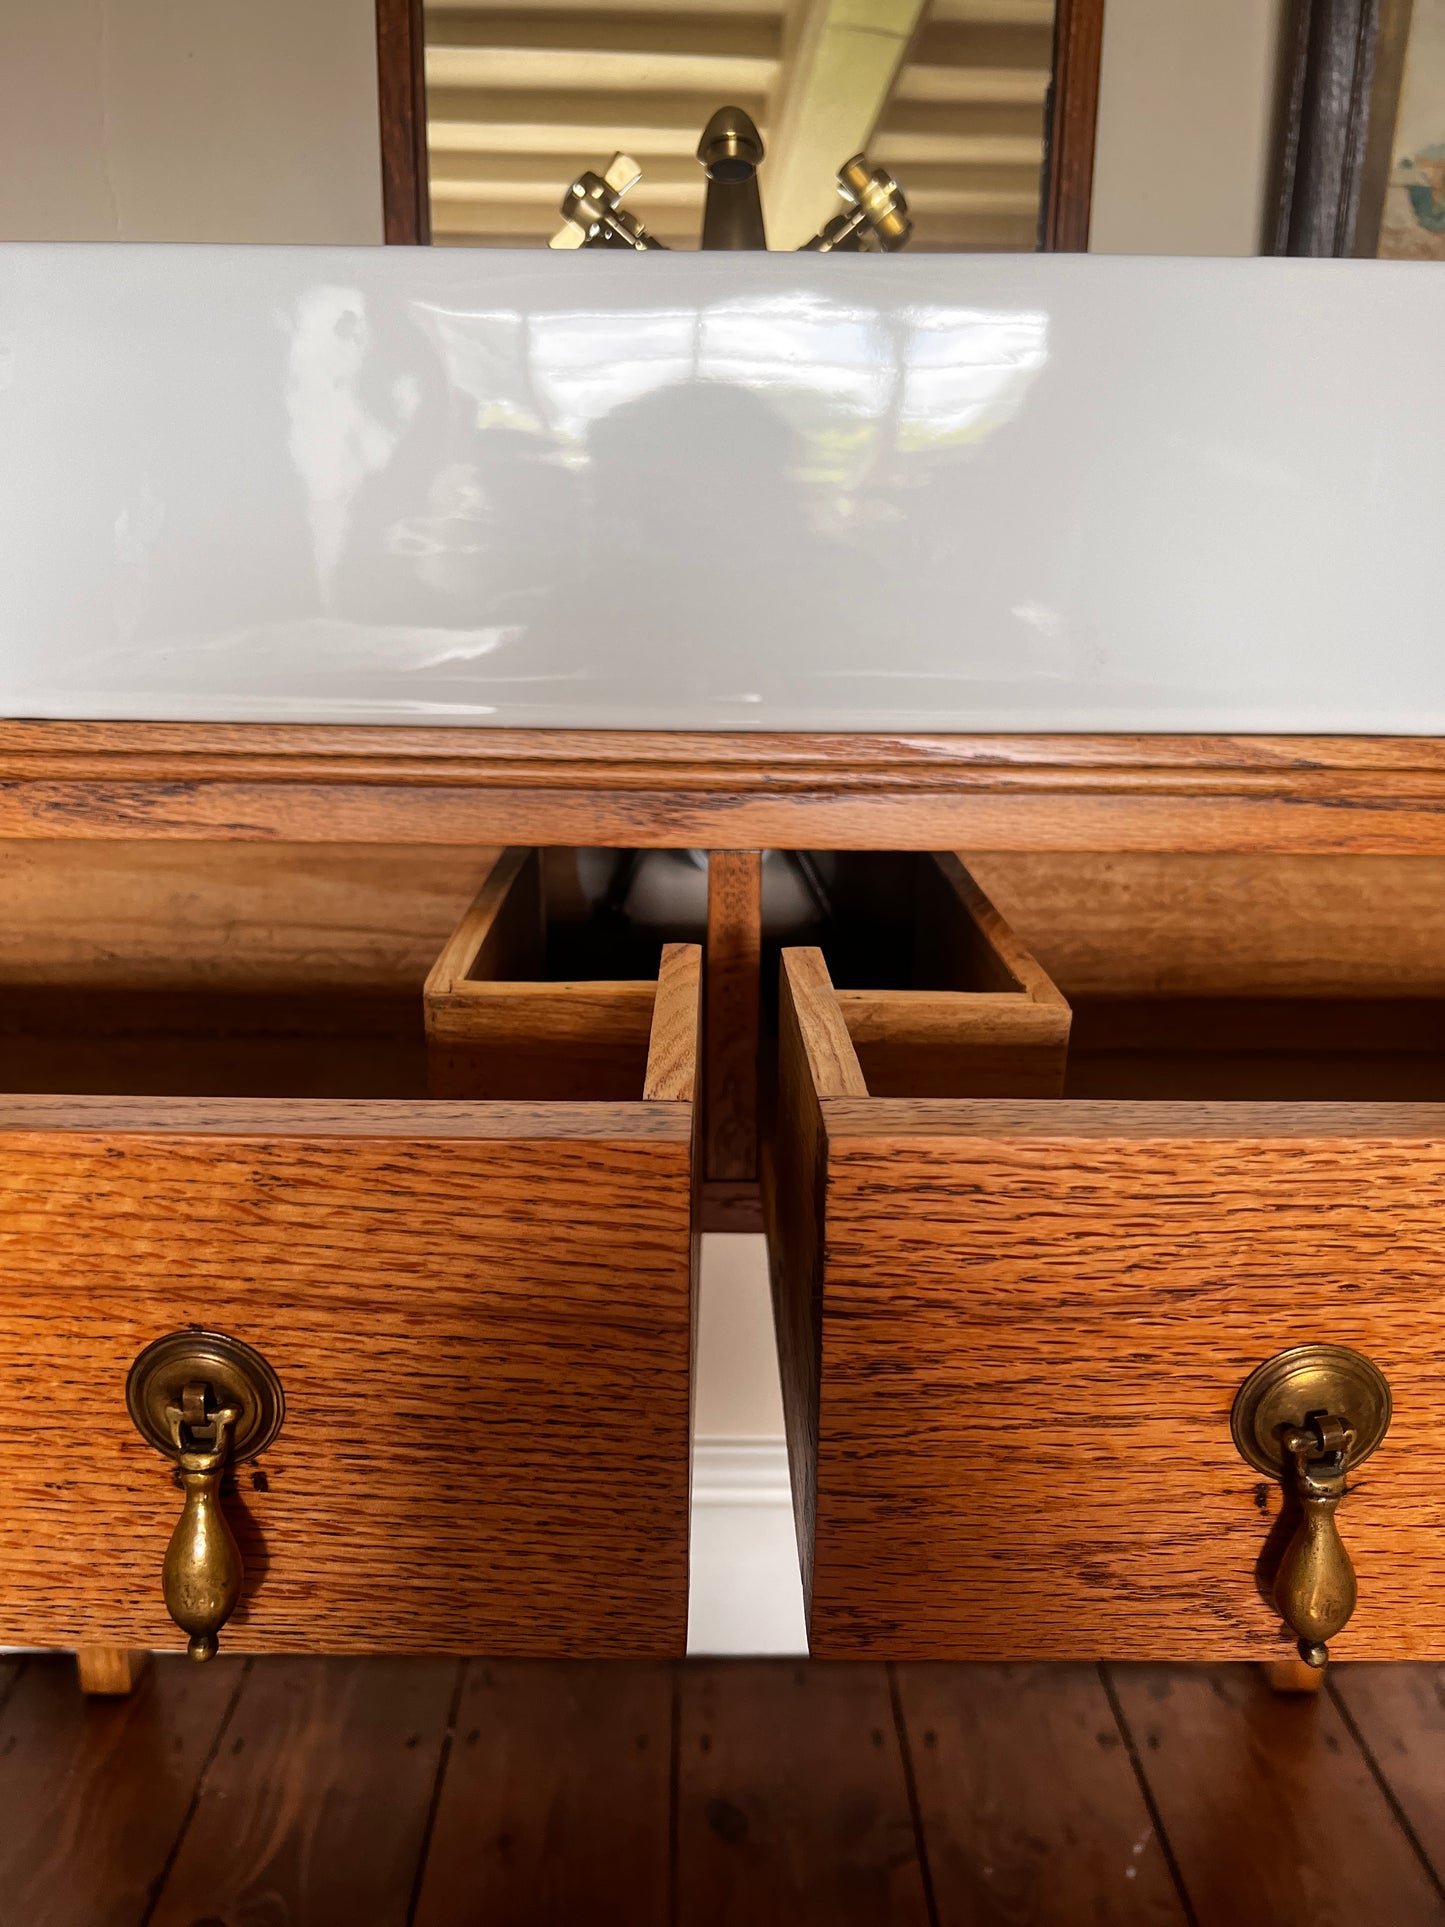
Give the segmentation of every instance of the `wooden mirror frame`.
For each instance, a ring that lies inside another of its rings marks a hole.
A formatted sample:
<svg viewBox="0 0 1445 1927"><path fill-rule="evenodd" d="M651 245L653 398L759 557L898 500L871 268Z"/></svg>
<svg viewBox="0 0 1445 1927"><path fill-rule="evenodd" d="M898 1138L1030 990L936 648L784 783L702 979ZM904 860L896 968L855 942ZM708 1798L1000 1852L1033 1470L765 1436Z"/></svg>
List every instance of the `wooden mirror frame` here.
<svg viewBox="0 0 1445 1927"><path fill-rule="evenodd" d="M388 245L427 245L431 240L426 111L424 17L423 0L376 0L376 10L384 238Z"/></svg>
<svg viewBox="0 0 1445 1927"><path fill-rule="evenodd" d="M1056 0L1052 82L1047 103L1039 245L1043 251L1087 251L1088 241L1105 0ZM425 245L431 240L425 94L423 0L376 0L384 233L387 244Z"/></svg>

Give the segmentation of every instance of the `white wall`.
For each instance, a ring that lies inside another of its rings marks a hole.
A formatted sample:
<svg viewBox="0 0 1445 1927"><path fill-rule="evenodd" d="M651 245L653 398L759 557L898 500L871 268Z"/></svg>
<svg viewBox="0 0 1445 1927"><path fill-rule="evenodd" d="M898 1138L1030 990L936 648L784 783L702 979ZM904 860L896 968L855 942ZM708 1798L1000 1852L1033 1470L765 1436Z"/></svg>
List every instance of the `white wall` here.
<svg viewBox="0 0 1445 1927"><path fill-rule="evenodd" d="M1092 252L1245 255L1262 252L1272 221L1269 200L1284 0L1106 0L1100 100L1092 210Z"/></svg>
<svg viewBox="0 0 1445 1927"><path fill-rule="evenodd" d="M380 243L382 236L374 10L372 0L0 0L0 239L330 242Z"/></svg>

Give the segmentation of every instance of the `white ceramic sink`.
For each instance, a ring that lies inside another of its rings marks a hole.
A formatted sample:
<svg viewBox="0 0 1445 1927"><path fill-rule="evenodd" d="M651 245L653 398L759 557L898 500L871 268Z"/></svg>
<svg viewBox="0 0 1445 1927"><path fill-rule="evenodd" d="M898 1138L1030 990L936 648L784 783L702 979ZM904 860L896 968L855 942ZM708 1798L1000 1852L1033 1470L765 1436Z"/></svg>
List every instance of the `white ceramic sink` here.
<svg viewBox="0 0 1445 1927"><path fill-rule="evenodd" d="M1438 571L1445 521L1445 398L1429 358L1445 331L1445 264L946 256L858 257L15 245L0 248L0 707L7 716L793 730L1084 730L1445 733L1445 664Z"/></svg>

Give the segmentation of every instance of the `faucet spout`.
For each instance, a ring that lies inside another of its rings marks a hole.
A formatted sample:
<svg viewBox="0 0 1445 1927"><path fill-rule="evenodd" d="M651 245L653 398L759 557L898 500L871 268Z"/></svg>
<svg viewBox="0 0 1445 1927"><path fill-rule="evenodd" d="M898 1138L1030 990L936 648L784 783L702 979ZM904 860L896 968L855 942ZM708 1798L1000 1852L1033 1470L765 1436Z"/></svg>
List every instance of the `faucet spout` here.
<svg viewBox="0 0 1445 1927"><path fill-rule="evenodd" d="M700 140L696 155L708 176L701 245L704 250L732 249L766 250L767 244L757 173L765 152L762 139L749 114L735 106L725 106L712 115Z"/></svg>

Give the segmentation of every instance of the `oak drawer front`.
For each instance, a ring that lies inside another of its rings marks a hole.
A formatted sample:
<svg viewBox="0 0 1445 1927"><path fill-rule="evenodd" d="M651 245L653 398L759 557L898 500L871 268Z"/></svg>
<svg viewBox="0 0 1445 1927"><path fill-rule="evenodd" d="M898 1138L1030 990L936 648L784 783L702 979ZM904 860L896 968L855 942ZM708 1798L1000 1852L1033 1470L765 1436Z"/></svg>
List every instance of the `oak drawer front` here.
<svg viewBox="0 0 1445 1927"><path fill-rule="evenodd" d="M19 1644L177 1645L160 1593L161 1558L180 1507L169 1464L134 1431L125 1406L125 1374L138 1351L160 1334L198 1322L248 1341L270 1359L286 1388L286 1424L262 1460L240 1467L228 1508L247 1566L243 1603L221 1640L229 1650L409 1650L581 1654L681 1652L686 1625L693 1108L690 1102L484 1104L36 1099L5 1099L0 1114L0 1642Z"/></svg>
<svg viewBox="0 0 1445 1927"><path fill-rule="evenodd" d="M1359 1607L1330 1650L1345 1658L1445 1656L1445 1106L908 1101L860 1096L830 1057L804 983L785 988L774 1180L775 1286L813 1650L823 1656L1240 1659L1289 1653L1269 1589L1293 1521L1280 1524L1281 1489L1243 1462L1230 1435L1231 1402L1254 1366L1304 1340L1346 1345L1372 1357L1394 1389L1394 1422L1380 1450L1354 1473L1338 1521L1359 1576Z"/></svg>

